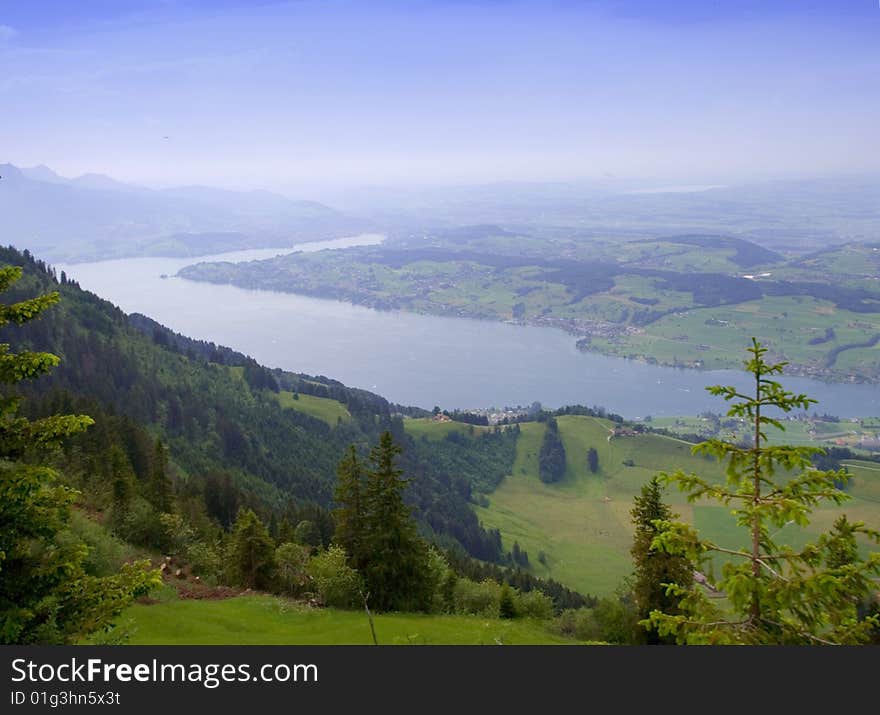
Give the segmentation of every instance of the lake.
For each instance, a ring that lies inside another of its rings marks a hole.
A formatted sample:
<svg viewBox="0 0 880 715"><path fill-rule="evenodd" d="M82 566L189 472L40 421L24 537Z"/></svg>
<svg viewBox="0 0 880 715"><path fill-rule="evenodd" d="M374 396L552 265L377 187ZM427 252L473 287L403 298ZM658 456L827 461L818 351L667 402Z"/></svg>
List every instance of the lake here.
<svg viewBox="0 0 880 715"><path fill-rule="evenodd" d="M700 371L668 368L577 351L573 337L559 330L477 320L429 316L396 311L379 311L338 301L188 281L174 276L182 267L201 261L243 261L263 259L297 250L312 251L380 243L383 236L373 234L300 245L291 248L248 250L196 258L138 258L55 266L86 288L129 312L140 312L185 335L234 348L271 367L334 378L350 386L371 390L396 403L448 409L524 405L537 401L550 408L573 403L603 407L629 418L695 414L708 409L723 413L726 403L705 393L704 386L719 383L748 387L748 375L737 371ZM804 378L783 378L784 386L819 400L814 410L848 417L880 415L880 385L830 384Z"/></svg>

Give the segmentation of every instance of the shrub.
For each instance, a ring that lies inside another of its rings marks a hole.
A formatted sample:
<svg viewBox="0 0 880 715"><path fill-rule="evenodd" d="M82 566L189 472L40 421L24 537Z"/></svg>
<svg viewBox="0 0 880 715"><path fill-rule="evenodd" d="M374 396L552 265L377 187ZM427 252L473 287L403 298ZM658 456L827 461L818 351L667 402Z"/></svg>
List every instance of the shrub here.
<svg viewBox="0 0 880 715"><path fill-rule="evenodd" d="M159 514L149 502L139 496L132 500L130 508L122 515L114 519L117 534L127 541L136 545L156 549L164 549L168 546L166 529L159 518Z"/></svg>
<svg viewBox="0 0 880 715"><path fill-rule="evenodd" d="M546 620L552 618L554 611L554 605L552 599L544 593L536 589L519 593L516 602L516 607L517 615L526 618L531 618L541 620Z"/></svg>
<svg viewBox="0 0 880 715"><path fill-rule="evenodd" d="M223 575L223 560L221 556L222 551L215 545L208 542L197 541L189 545L185 553L185 557L190 566L192 573L196 574L206 583L210 585L216 585L221 579Z"/></svg>
<svg viewBox="0 0 880 715"><path fill-rule="evenodd" d="M86 544L88 548L88 554L82 564L86 573L93 576L109 576L117 573L123 564L131 559L134 555L132 547L113 535L103 526L91 520L79 511L71 511L70 532L80 541Z"/></svg>
<svg viewBox="0 0 880 715"><path fill-rule="evenodd" d="M427 610L434 613L443 612L447 607L445 586L449 580L449 576L453 574L444 556L435 548L429 547L427 551L426 570L426 575L431 595L431 602Z"/></svg>
<svg viewBox="0 0 880 715"><path fill-rule="evenodd" d="M360 600L359 588L360 584L357 572L347 564L347 556L345 550L337 546L331 546L326 550L313 557L307 565L307 574L312 580L318 595L325 605L343 608L350 608L356 606Z"/></svg>
<svg viewBox="0 0 880 715"><path fill-rule="evenodd" d="M493 618L498 618L501 592L501 587L497 582L487 579L478 584L468 579L462 578L456 582L453 595L455 607L455 613L466 615L470 614Z"/></svg>
<svg viewBox="0 0 880 715"><path fill-rule="evenodd" d="M276 549L275 556L278 572L278 581L282 593L292 596L297 596L304 592L308 582L307 566L311 550L309 547L294 543L288 542L282 544Z"/></svg>

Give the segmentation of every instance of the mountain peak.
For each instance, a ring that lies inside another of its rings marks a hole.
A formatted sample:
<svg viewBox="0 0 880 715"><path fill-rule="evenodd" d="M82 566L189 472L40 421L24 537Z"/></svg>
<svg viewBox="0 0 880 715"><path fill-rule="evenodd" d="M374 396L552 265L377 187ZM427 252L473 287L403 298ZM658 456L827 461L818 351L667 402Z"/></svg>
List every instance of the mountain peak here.
<svg viewBox="0 0 880 715"><path fill-rule="evenodd" d="M69 180L61 176L44 164L40 164L32 167L22 167L20 170L21 174L28 179L50 183L65 183Z"/></svg>
<svg viewBox="0 0 880 715"><path fill-rule="evenodd" d="M17 183L26 179L26 178L21 169L10 163L0 164L0 176L4 182L15 182Z"/></svg>

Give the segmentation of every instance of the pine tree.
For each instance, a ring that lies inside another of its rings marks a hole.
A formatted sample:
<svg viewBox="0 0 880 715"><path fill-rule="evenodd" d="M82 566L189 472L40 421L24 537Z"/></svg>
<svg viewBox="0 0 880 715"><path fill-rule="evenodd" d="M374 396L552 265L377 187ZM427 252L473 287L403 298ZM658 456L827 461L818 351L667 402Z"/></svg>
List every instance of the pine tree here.
<svg viewBox="0 0 880 715"><path fill-rule="evenodd" d="M167 452L161 441L157 439L154 447L150 464L148 493L150 501L159 512L171 512L174 497L172 484L168 472L168 459Z"/></svg>
<svg viewBox="0 0 880 715"><path fill-rule="evenodd" d="M241 509L234 525L230 543L231 566L233 570L233 576L240 585L253 589L267 590L271 588L276 575L275 546L266 527L252 509Z"/></svg>
<svg viewBox="0 0 880 715"><path fill-rule="evenodd" d="M588 467L591 473L597 473L599 466L598 452L594 447L590 447L588 451L587 458Z"/></svg>
<svg viewBox="0 0 880 715"><path fill-rule="evenodd" d="M36 459L42 451L55 447L66 437L81 432L94 422L85 415L56 415L33 421L15 415L21 400L7 390L0 399L0 643L72 643L111 624L113 618L138 595L144 594L160 582L158 572L148 570L148 561L126 565L118 575L100 578L85 573L84 562L89 550L83 543L69 537L70 510L78 493L58 483L58 474L46 466L37 466ZM48 353L10 352L10 344L0 344L0 383L10 385L45 374L60 362L58 357ZM0 325L26 323L59 300L57 292L9 305L0 305ZM9 266L0 268L0 292L5 291L23 275L21 267Z"/></svg>
<svg viewBox="0 0 880 715"><path fill-rule="evenodd" d="M733 403L726 416L749 421L753 429L752 445L739 446L715 438L694 446L694 453L711 455L727 463L726 484L712 484L697 475L680 472L660 476L687 492L689 500L708 499L734 505L735 522L746 532L742 548L726 548L700 537L692 526L672 521L664 522L654 545L664 551L686 555L697 568L714 553L732 557L724 566L722 579L712 585L726 595L727 606L723 611L708 599L702 589L674 590L681 597L679 615L653 611L649 619L661 635L672 635L679 643L811 644L859 643L866 641L877 624L876 618L859 619L853 605L864 600L874 588L872 578L880 573L880 552L872 552L866 560L859 559L853 547L857 535L880 544L880 534L859 522L842 524L797 550L774 542L773 534L790 521L802 527L808 524L814 506L825 501L840 505L850 497L842 490L851 478L847 471L817 470L811 458L823 449L768 444L765 432L768 425L784 431L784 426L773 414L808 408L816 400L787 391L771 377L782 372L785 363L770 364L763 359L768 350L753 338L745 368L754 378L754 394L744 394L732 386L710 386L708 391Z"/></svg>
<svg viewBox="0 0 880 715"><path fill-rule="evenodd" d="M563 443L558 433L558 425L556 419L551 417L547 421L547 426L538 456L539 468L539 477L543 483L554 483L562 480L564 476L566 467L566 455Z"/></svg>
<svg viewBox="0 0 880 715"><path fill-rule="evenodd" d="M690 562L682 556L652 549L652 545L659 532L658 522L666 522L678 518L662 500L662 488L656 476L650 482L642 487L640 496L636 496L631 513L635 531L631 552L635 568L632 590L637 610L641 619L648 619L652 611L657 610L669 614L678 614L678 605L681 597L668 592L668 584L674 584L687 591L693 583L693 571ZM669 638L661 638L653 627L648 627L645 641L650 644L669 642Z"/></svg>
<svg viewBox="0 0 880 715"><path fill-rule="evenodd" d="M364 515L364 480L363 467L358 457L355 446L351 445L348 452L337 467L338 481L335 496L338 507L334 512L335 524L334 543L344 548L349 557L350 565L357 570L361 570L366 560L363 541Z"/></svg>
<svg viewBox="0 0 880 715"><path fill-rule="evenodd" d="M499 617L503 619L511 619L516 617L516 607L514 602L512 590L507 583L502 583L499 598Z"/></svg>
<svg viewBox="0 0 880 715"><path fill-rule="evenodd" d="M366 558L361 571L371 606L380 611L399 610L422 610L430 606L429 582L427 571L427 548L417 533L411 510L404 502L403 493L407 483L394 463L401 450L394 442L390 431L385 431L369 456L373 467L368 473L364 498L364 551Z"/></svg>

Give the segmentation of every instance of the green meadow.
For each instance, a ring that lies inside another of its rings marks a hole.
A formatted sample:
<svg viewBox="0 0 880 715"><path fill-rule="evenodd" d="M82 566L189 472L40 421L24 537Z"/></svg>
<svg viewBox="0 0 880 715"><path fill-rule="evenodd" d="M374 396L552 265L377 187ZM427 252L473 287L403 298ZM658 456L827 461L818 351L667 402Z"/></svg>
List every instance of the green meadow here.
<svg viewBox="0 0 880 715"><path fill-rule="evenodd" d="M679 468L719 481L725 477L717 461L691 454L691 445L675 438L656 435L615 436L609 440L611 422L581 415L556 418L568 459L564 480L556 484L543 484L538 477L538 454L546 425L540 423L523 423L513 473L489 496L489 507L473 506L484 526L499 529L506 549L511 549L515 541L528 552L531 570L536 576L552 578L579 591L602 596L611 594L631 572L632 523L630 513L635 495L654 474ZM853 498L840 507L820 507L805 530L790 524L778 532L777 539L798 547L827 530L841 513L880 529L880 464L852 461L847 464L855 478L847 490ZM665 497L684 521L695 524L703 536L727 548L741 547L745 540L743 530L736 525L727 508L713 503L688 503L682 493L670 488ZM599 452L599 469L594 475L587 467L586 452L591 446ZM720 558L712 564L716 569L721 563Z"/></svg>
<svg viewBox="0 0 880 715"><path fill-rule="evenodd" d="M130 634L130 645L222 645L370 645L372 641L368 619L364 612L311 607L278 597L262 595L246 595L220 600L171 600L150 605L137 604L127 609L120 621ZM514 645L573 644L577 642L550 632L545 624L524 620L488 619L484 617L393 613L373 615L379 645L439 644L458 645Z"/></svg>
<svg viewBox="0 0 880 715"><path fill-rule="evenodd" d="M279 404L284 408L294 409L321 420L331 426L336 426L339 420L345 422L351 420L351 415L345 406L336 400L299 393L296 397L289 391L282 391L278 393Z"/></svg>

